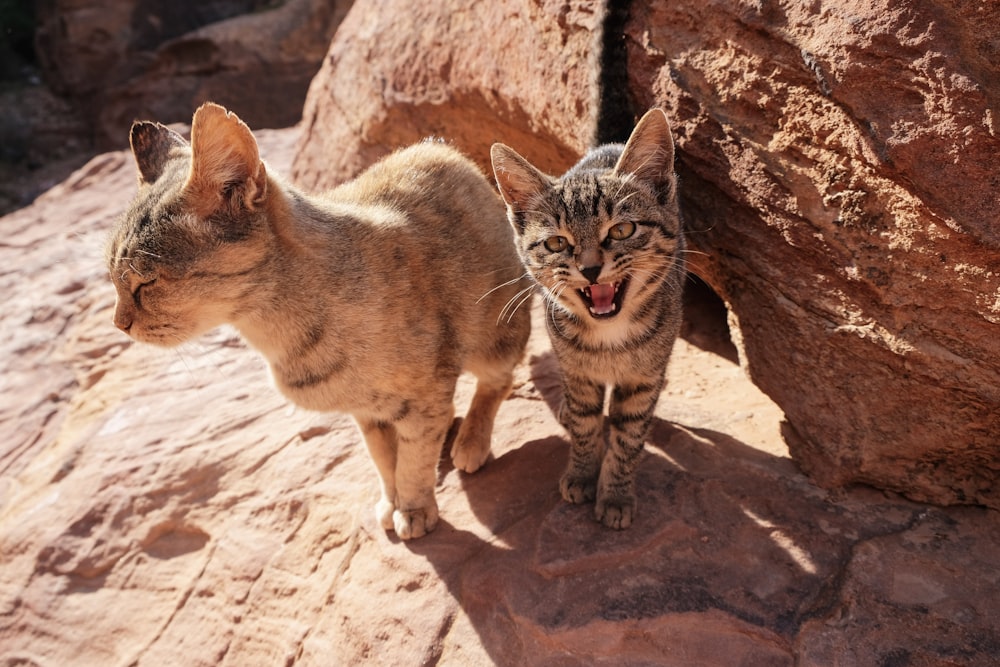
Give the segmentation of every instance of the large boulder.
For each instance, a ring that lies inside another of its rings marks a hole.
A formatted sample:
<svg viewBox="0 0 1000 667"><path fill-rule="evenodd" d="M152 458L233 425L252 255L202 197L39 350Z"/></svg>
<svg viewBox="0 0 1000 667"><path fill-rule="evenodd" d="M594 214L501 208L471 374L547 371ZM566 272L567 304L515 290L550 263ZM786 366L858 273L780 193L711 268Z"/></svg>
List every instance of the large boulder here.
<svg viewBox="0 0 1000 667"><path fill-rule="evenodd" d="M96 0L56 0L39 4L39 26L36 36L38 54L46 80L55 91L75 101L91 126L97 146L124 146L128 128L134 118L155 118L162 122L187 122L198 105L210 99L234 109L255 127L285 127L298 121L309 83L319 67L331 39L352 0L289 0L280 4L267 0L212 0L191 6L166 0L116 0L110 3Z"/></svg>
<svg viewBox="0 0 1000 667"><path fill-rule="evenodd" d="M693 230L691 264L730 305L748 373L785 410L792 456L814 479L825 485L868 483L936 503L979 503L1000 509L1000 172L996 169L1000 144L995 125L1000 92L995 25L1000 24L1000 5L928 0L905 3L838 0L822 4L760 5L719 2L635 2L626 28L630 93L639 107L664 104L674 121L680 149L686 211Z"/></svg>
<svg viewBox="0 0 1000 667"><path fill-rule="evenodd" d="M602 13L588 3L532 2L525 0L502 0L486 3L414 3L407 0L376 0L357 5L348 15L310 89L303 114L304 138L292 172L299 183L311 188L329 187L346 179L395 148L435 135L456 144L488 170L490 145L497 140L519 148L540 167L556 171L567 168L588 146L593 135L597 106L596 58L601 32Z"/></svg>

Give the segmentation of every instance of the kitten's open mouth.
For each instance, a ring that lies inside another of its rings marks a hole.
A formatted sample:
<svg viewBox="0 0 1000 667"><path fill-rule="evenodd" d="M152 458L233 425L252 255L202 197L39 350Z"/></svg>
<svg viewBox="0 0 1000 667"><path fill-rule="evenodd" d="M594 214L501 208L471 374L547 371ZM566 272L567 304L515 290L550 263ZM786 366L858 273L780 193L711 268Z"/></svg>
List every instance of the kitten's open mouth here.
<svg viewBox="0 0 1000 667"><path fill-rule="evenodd" d="M578 291L592 316L596 318L609 318L614 316L620 311L622 302L628 283L627 279L622 281L605 284L593 284Z"/></svg>

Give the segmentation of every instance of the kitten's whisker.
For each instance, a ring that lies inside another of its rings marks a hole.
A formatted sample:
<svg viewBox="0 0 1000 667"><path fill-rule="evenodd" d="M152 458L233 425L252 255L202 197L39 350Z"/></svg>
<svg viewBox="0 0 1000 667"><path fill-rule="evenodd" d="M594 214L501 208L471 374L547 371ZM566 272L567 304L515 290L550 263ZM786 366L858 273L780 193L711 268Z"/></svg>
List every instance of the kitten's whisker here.
<svg viewBox="0 0 1000 667"><path fill-rule="evenodd" d="M477 305L479 303L488 296L497 290L509 285L515 284L522 279L529 277L529 274L526 272L521 275L514 278L506 282L500 284L496 286L489 290L477 299L476 301Z"/></svg>
<svg viewBox="0 0 1000 667"><path fill-rule="evenodd" d="M506 314L506 323L510 323L520 306L533 296L535 286L533 284L516 293L505 305L501 310L495 323L499 324Z"/></svg>
<svg viewBox="0 0 1000 667"><path fill-rule="evenodd" d="M534 289L528 291L518 304L512 309L507 319L507 323L510 323L514 315L521 306L525 303L529 301L534 295Z"/></svg>

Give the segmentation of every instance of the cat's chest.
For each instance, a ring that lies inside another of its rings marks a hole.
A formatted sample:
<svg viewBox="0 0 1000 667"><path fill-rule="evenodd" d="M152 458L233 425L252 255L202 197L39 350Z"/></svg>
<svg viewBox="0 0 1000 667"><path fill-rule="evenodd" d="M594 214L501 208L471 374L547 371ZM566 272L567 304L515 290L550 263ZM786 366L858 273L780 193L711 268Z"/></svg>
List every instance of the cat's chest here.
<svg viewBox="0 0 1000 667"><path fill-rule="evenodd" d="M555 317L548 322L550 338L562 368L574 375L590 378L596 382L616 384L623 383L645 382L662 373L667 363L676 334L670 326L651 327L623 319L619 322L583 323L560 322Z"/></svg>

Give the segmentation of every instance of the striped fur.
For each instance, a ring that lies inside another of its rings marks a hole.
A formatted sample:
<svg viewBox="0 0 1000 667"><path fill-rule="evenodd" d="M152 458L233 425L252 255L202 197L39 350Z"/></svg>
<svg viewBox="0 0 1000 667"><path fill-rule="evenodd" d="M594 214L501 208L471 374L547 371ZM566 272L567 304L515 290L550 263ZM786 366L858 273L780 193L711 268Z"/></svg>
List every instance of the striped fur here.
<svg viewBox="0 0 1000 667"><path fill-rule="evenodd" d="M572 441L569 465L559 484L563 497L574 504L596 499L595 518L617 530L631 525L635 508L634 477L664 378L669 356L680 329L684 242L677 202L672 142L665 114L656 108L642 117L625 146L614 144L596 148L558 180L541 173L513 150L499 143L492 148L494 173L518 239L519 255L540 288L546 303L548 332L562 370L564 395L560 418ZM605 402L609 430L605 444Z"/></svg>
<svg viewBox="0 0 1000 667"><path fill-rule="evenodd" d="M268 172L251 133L238 117L211 103L194 114L191 145L162 125L143 121L133 126L131 139L140 174L139 194L114 231L107 250L110 275L118 294L114 323L137 340L162 345L179 344L223 323L230 323L268 360L275 384L289 399L309 409L349 412L358 421L381 479L382 495L375 510L382 525L404 539L418 537L434 528L439 517L434 492L440 450L453 419L453 391L463 369L478 376L477 390L450 452L457 468L472 473L487 460L495 413L512 385L512 370L522 356L530 328L528 309L510 309L529 287L498 197L475 165L445 144L425 142L394 153L353 180L322 196L307 196Z"/></svg>

